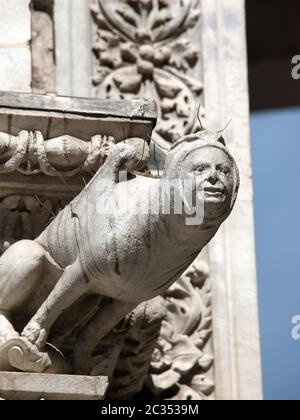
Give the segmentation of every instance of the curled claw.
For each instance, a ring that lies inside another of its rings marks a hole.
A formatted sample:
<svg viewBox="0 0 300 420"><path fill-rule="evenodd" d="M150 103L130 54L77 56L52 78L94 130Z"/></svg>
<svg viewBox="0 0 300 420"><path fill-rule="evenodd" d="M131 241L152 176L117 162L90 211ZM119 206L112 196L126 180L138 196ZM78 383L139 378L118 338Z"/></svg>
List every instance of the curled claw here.
<svg viewBox="0 0 300 420"><path fill-rule="evenodd" d="M37 346L37 348L42 349L45 345L48 334L45 328L42 327L39 323L35 321L31 321L24 329L21 335L26 338L29 342Z"/></svg>

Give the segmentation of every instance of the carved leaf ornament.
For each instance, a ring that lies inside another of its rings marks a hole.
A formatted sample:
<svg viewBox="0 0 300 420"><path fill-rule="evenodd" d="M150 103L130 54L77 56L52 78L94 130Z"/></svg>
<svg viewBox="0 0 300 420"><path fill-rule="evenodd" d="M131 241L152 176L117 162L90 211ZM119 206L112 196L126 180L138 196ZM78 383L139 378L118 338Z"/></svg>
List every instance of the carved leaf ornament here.
<svg viewBox="0 0 300 420"><path fill-rule="evenodd" d="M143 97L150 96L157 101L159 109L159 122L156 131L160 136L169 142L173 142L178 139L178 132L182 135L191 133L196 126L195 101L204 88L199 81L192 78L190 74L198 62L199 54L186 34L198 22L200 14L199 0L92 0L92 11L97 27L93 47L97 62L97 70L94 80L97 96L109 98L124 98Z"/></svg>

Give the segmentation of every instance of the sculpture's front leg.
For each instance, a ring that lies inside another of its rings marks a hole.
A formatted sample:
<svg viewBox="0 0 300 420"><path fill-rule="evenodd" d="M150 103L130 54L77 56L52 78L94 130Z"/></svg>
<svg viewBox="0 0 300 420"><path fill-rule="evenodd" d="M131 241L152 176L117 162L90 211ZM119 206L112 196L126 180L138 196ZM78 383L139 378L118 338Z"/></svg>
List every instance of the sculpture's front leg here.
<svg viewBox="0 0 300 420"><path fill-rule="evenodd" d="M24 329L22 333L23 338L24 337L33 344L35 344L38 348L42 349L45 346L47 338L49 334L49 330L48 328L44 328L44 323L41 319L41 321L35 319L35 317L31 319L31 320Z"/></svg>
<svg viewBox="0 0 300 420"><path fill-rule="evenodd" d="M90 284L86 280L84 273L79 261L78 259L74 264L66 268L63 274L57 283L55 287L46 300L24 329L22 335L39 348L43 348L45 344L50 331L50 329L59 316L91 288Z"/></svg>

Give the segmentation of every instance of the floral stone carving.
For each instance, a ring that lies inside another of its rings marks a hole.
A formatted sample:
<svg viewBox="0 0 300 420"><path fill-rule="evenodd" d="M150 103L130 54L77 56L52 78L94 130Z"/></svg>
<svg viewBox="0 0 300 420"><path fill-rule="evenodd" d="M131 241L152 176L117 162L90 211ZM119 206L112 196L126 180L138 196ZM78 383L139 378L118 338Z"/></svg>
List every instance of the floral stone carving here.
<svg viewBox="0 0 300 420"><path fill-rule="evenodd" d="M166 316L163 320L159 339L153 354L147 386L156 398L171 397L176 400L209 399L214 389L213 373L212 368L214 359L212 346L210 341L212 333L212 314L210 285L208 279L209 268L206 260L202 257L197 259L194 263L174 285L164 294L166 309Z"/></svg>
<svg viewBox="0 0 300 420"><path fill-rule="evenodd" d="M200 15L200 6L198 0L142 0L138 1L126 0L92 0L92 11L95 23L95 30L93 48L96 60L96 73L94 78L95 92L98 97L115 98L152 97L158 103L159 122L155 132L168 142L174 142L181 136L192 133L197 125L195 109L197 103L201 102L202 84L199 80L199 50L195 48L191 40L191 30L198 24Z"/></svg>

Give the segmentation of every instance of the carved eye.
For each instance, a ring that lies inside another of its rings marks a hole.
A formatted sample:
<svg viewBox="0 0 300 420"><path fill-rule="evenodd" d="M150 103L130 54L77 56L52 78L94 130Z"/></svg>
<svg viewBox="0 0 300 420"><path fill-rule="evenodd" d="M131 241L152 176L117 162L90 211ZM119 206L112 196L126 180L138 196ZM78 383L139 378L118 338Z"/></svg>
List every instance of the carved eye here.
<svg viewBox="0 0 300 420"><path fill-rule="evenodd" d="M202 165L195 167L194 171L197 173L201 173L205 172L208 168L208 166L203 164Z"/></svg>
<svg viewBox="0 0 300 420"><path fill-rule="evenodd" d="M227 166L221 166L217 168L220 173L222 173L227 176L227 175L231 174L229 173L231 172L229 167Z"/></svg>

